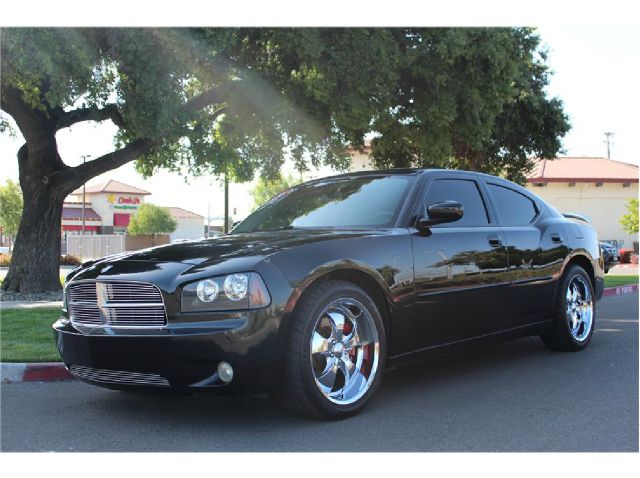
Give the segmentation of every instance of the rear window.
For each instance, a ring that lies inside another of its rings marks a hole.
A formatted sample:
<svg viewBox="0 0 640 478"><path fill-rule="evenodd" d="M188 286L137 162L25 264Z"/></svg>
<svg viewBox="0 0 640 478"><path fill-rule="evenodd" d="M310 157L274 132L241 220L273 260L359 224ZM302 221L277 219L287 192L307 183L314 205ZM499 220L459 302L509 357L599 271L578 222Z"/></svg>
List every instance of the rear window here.
<svg viewBox="0 0 640 478"><path fill-rule="evenodd" d="M530 224L537 214L537 210L533 201L526 196L512 189L494 184L489 183L487 186L494 202L501 221L501 225L506 226L524 226Z"/></svg>

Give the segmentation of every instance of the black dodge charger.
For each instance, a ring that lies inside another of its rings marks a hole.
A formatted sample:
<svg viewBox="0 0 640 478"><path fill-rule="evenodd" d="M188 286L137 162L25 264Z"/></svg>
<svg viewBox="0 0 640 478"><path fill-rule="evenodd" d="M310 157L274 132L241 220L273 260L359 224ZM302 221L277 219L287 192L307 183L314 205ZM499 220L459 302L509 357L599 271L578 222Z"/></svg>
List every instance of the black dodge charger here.
<svg viewBox="0 0 640 478"><path fill-rule="evenodd" d="M595 303L603 293L603 264L595 230L578 217L567 218L532 193L506 180L484 174L443 170L394 170L348 174L306 182L274 197L223 237L163 246L92 261L73 271L67 279L61 318L53 325L58 349L71 374L89 383L118 389L237 390L275 394L289 409L316 417L343 418L359 411L370 401L382 379L385 368L423 352L481 339L499 339L538 335L551 350L578 351L589 345L595 327Z"/></svg>

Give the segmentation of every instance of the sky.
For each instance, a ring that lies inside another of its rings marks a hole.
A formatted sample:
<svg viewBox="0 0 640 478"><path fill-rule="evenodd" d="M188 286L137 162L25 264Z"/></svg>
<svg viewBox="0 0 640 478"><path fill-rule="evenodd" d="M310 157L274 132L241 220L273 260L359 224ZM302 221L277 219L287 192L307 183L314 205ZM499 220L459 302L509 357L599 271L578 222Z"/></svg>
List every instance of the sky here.
<svg viewBox="0 0 640 478"><path fill-rule="evenodd" d="M637 143L639 128L637 117L640 107L640 96L637 91L640 74L640 61L637 48L640 43L640 29L633 26L600 26L578 27L559 25L540 27L538 31L549 52L548 62L553 72L548 89L549 94L562 99L572 127L563 142L566 156L606 156L605 131L613 132L611 159L640 165ZM136 173L132 163L90 180L89 184L115 179L146 190L153 194L146 200L162 206L178 206L205 216L210 212L211 217L222 216L224 212L223 185L216 177L186 178L167 172L161 172L146 180ZM94 158L113 150L112 138L116 128L111 124L80 123L57 134L60 155L67 164L74 166L82 162L81 156L87 154ZM16 138L0 135L0 181L10 178L17 181L18 173L16 153L22 142L19 131ZM241 219L252 203L250 194L251 184L231 184L230 189L230 210L234 220ZM284 172L293 171L287 165Z"/></svg>

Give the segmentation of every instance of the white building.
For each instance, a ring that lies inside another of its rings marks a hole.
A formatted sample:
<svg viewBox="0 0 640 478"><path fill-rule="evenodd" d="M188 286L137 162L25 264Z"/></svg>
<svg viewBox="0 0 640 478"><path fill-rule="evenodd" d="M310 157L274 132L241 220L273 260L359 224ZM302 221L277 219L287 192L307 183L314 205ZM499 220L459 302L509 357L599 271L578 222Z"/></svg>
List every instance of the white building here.
<svg viewBox="0 0 640 478"><path fill-rule="evenodd" d="M109 180L104 183L89 185L85 187L86 202L90 204L91 215L100 219L90 225L96 226L94 233L108 234L125 232L131 217L144 202L145 197L152 193L114 180ZM65 226L71 225L64 222L64 211L74 210L74 217L77 217L78 209L81 216L83 190L79 188L70 195L71 201L65 202L63 210L63 231L68 230ZM85 225L86 223L87 210L85 204ZM76 223L74 230L78 231ZM85 226L85 231L89 230Z"/></svg>
<svg viewBox="0 0 640 478"><path fill-rule="evenodd" d="M178 224L176 229L170 236L170 241L185 240L190 240L201 239L204 235L204 217L190 211L177 207L168 207L171 214Z"/></svg>
<svg viewBox="0 0 640 478"><path fill-rule="evenodd" d="M628 212L626 206L630 198L638 198L639 169L636 165L595 157L562 157L552 160L539 160L527 180L527 188L548 202L561 212L576 212L587 216L591 219L600 240L618 242L618 247L637 248L638 236L625 233L619 222L621 217Z"/></svg>
<svg viewBox="0 0 640 478"><path fill-rule="evenodd" d="M129 224L131 217L145 201L145 197L152 193L114 180L109 180L105 182L86 186L85 191L86 202L84 206L85 234L124 234ZM168 207L170 212L178 224L177 229L171 235L171 240L190 239L198 239L204 236L204 217L181 208L175 207ZM71 194L63 206L62 227L63 241L66 241L66 235L81 234L82 230L82 198L83 192L81 188Z"/></svg>

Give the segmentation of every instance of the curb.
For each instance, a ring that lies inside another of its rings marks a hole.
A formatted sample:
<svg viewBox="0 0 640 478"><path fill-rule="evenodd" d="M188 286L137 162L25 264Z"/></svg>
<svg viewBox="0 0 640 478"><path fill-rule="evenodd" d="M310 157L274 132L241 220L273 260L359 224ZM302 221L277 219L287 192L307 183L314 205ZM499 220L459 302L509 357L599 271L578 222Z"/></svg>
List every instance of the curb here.
<svg viewBox="0 0 640 478"><path fill-rule="evenodd" d="M2 383L12 383L42 381L55 381L72 380L74 378L67 370L63 363L59 362L49 362L45 363L1 363L1 369Z"/></svg>
<svg viewBox="0 0 640 478"><path fill-rule="evenodd" d="M10 383L31 382L38 381L42 382L49 381L55 381L76 380L61 362L48 362L46 363L1 363L1 371L2 383ZM616 287L606 288L604 290L603 297L616 296L632 293L637 293L639 290L639 284L631 284Z"/></svg>
<svg viewBox="0 0 640 478"><path fill-rule="evenodd" d="M630 285L625 285L614 287L604 289L603 297L615 296L632 293L637 293L639 289L639 284L628 284Z"/></svg>

